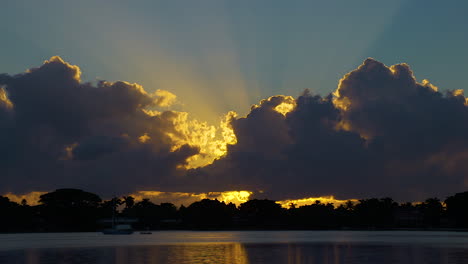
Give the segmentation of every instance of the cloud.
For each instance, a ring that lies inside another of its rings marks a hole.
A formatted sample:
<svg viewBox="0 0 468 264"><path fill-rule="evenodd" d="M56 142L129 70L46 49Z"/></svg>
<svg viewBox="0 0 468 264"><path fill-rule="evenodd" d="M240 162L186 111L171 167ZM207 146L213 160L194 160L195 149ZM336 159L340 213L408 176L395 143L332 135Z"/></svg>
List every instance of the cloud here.
<svg viewBox="0 0 468 264"><path fill-rule="evenodd" d="M448 158L466 152L468 141L466 137L468 130L468 112L465 103L466 99L462 93L449 91L444 94L426 80L421 83L417 82L408 64L399 64L388 67L381 63L372 59L367 59L359 68L349 73L343 77L336 92L335 103L345 101L349 102L347 109L342 109L343 122L349 125L349 130L357 133L367 140L367 150L374 158L374 163L378 165L381 184L394 193L398 193L402 196L410 197L416 194L432 195L437 194L446 194L452 190L463 190L466 186L461 172L450 172L444 169L444 162L439 163L431 162L434 156L449 152ZM457 166L459 170L466 171L463 166Z"/></svg>
<svg viewBox="0 0 468 264"><path fill-rule="evenodd" d="M296 98L284 95L273 96L253 105L247 116L238 116L233 112L226 114L218 126L191 119L189 113L167 109L179 99L164 89L149 94L140 84L119 81L113 82L101 81L96 84L81 82L81 68L69 64L59 57L53 57L41 66L16 75L0 74L0 162L1 178L0 193L23 193L31 191L45 191L63 187L82 188L105 195L158 191L162 193L221 193L234 190L253 191L252 197L272 198L281 200L333 195L338 199L390 196L400 200L417 200L436 195L443 197L454 192L462 191L468 186L468 166L465 161L468 156L468 110L463 90L441 91L427 80L418 82L407 64L387 66L373 59L368 59L341 79L336 90L325 96L315 95L307 91Z"/></svg>
<svg viewBox="0 0 468 264"><path fill-rule="evenodd" d="M37 190L50 190L56 188L73 186L101 193L135 191L141 187L168 187L176 175L182 175L186 170L179 168L187 165L188 159L199 153L200 147L180 138L176 140L182 122L188 122L187 114L182 112L168 111L159 112L150 109L159 106L167 106L176 96L160 89L154 94L148 94L140 84L119 81L115 82L100 81L95 85L80 81L81 72L80 68L69 64L58 57L53 57L41 66L13 76L0 75L0 168L2 172L0 192L23 192Z"/></svg>
<svg viewBox="0 0 468 264"><path fill-rule="evenodd" d="M176 95L168 91L159 89L155 91L153 95L155 98L155 103L157 106L164 107L168 107L175 103L177 98Z"/></svg>
<svg viewBox="0 0 468 264"><path fill-rule="evenodd" d="M232 126L237 137L237 144L230 146L226 157L216 161L211 165L200 169L196 172L206 178L212 176L214 180L204 180L231 189L250 189L258 192L263 191L265 196L277 199L292 197L302 197L319 194L333 194L337 192L343 193L346 188L351 188L357 178L347 174L349 170L359 171L365 168L363 163L366 158L366 153L364 149L364 140L358 135L347 131L335 130L340 120L339 110L335 108L330 99L313 96L306 92L296 99L296 105L294 109L285 115L277 111L276 107L289 99L285 96L275 96L262 101L259 106L255 106L247 116L232 120ZM347 191L346 195L356 195Z"/></svg>
<svg viewBox="0 0 468 264"><path fill-rule="evenodd" d="M401 200L414 200L436 195L442 196L466 189L468 180L465 176L468 168L462 161L467 156L468 114L466 99L461 91L449 91L444 94L428 81L417 82L408 64L393 65L389 67L373 59L367 59L355 70L345 75L339 82L337 90L326 96L312 95L307 91L296 99L293 109L283 115L274 109L286 100L286 96L275 96L262 101L259 106L254 106L248 116L234 119L231 123L238 143L230 147L227 156L198 171L194 174L206 180L212 177L217 186L224 184L229 188L239 188L264 191L262 195L279 199L331 195L341 198L379 196L391 196Z"/></svg>

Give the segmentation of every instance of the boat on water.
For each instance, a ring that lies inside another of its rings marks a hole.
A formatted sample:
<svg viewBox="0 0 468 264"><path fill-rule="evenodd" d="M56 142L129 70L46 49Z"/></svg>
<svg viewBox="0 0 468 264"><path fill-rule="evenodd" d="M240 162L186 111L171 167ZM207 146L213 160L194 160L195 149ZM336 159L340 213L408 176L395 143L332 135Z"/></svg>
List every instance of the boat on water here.
<svg viewBox="0 0 468 264"><path fill-rule="evenodd" d="M130 226L132 225L124 224L119 224L115 225L111 228L102 230L103 234L112 235L128 235L133 233L134 232L132 227Z"/></svg>
<svg viewBox="0 0 468 264"><path fill-rule="evenodd" d="M134 233L131 223L134 223L138 221L138 220L134 218L116 217L116 205L114 200L112 207L112 218L110 219L103 219L99 221L103 224L107 224L111 223L111 228L107 228L103 230L102 231L103 234L108 235L129 235Z"/></svg>

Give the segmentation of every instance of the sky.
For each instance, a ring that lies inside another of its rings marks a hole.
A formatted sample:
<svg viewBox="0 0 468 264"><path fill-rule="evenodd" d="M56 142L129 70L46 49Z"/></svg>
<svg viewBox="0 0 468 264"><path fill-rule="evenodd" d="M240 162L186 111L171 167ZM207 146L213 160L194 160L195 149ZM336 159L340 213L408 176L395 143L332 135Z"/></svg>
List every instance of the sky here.
<svg viewBox="0 0 468 264"><path fill-rule="evenodd" d="M331 195L344 199L373 196L388 196L412 200L464 190L468 182L463 175L466 169L461 163L465 150L464 125L465 111L462 100L468 56L467 3L463 1L274 1L85 1L10 1L3 3L0 12L0 74L1 96L4 108L2 129L3 159L0 163L5 183L0 192L20 193L51 190L60 187L80 187L103 193L126 193L142 191L199 192L245 190L255 192L257 196L286 199ZM383 177L387 188L375 188ZM105 184L110 181L116 183L112 191ZM321 180L325 176L341 184ZM127 177L138 174L133 184ZM292 178L296 183L283 183Z"/></svg>
<svg viewBox="0 0 468 264"><path fill-rule="evenodd" d="M84 80L122 80L139 83L149 91L164 89L179 95L180 109L189 111L198 118L216 123L221 115L230 110L245 114L251 105L266 97L277 94L297 96L306 88L323 95L334 90L339 79L366 58L371 57L390 65L402 62L409 63L420 78L430 80L444 89L464 89L463 73L466 69L468 34L466 30L468 4L463 1L330 1L183 1L86 1L9 1L3 5L0 18L0 29L2 33L0 72L19 73L57 54L84 69Z"/></svg>

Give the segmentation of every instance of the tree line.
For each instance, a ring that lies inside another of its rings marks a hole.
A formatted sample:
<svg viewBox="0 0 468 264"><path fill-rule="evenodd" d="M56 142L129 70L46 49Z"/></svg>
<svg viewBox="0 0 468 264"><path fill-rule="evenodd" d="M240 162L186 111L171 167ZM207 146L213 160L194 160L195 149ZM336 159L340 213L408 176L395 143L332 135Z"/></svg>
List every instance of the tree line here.
<svg viewBox="0 0 468 264"><path fill-rule="evenodd" d="M78 189L59 189L40 196L39 205L30 206L25 199L19 204L0 195L0 232L72 232L97 231L105 227L101 220L115 216L121 219L135 219L134 228L142 230L147 229L155 230L172 229L207 229L212 230L227 229L294 229L298 230L357 229L463 229L468 228L468 192L454 194L442 201L437 198L431 198L419 203L397 203L391 198L377 198L363 199L356 202L349 201L343 205L335 206L330 203L322 203L318 201L313 204L298 207L292 203L287 209L272 200L264 199L253 199L239 205L215 200L206 199L178 208L172 203L155 204L148 199L137 201L131 195L104 201L98 195Z"/></svg>

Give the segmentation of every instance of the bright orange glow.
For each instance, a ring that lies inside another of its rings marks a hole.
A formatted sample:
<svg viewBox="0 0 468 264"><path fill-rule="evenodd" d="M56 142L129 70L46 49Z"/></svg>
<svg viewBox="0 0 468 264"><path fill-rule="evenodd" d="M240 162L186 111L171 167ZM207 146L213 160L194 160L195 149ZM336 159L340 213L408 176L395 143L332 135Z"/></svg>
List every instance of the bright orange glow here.
<svg viewBox="0 0 468 264"><path fill-rule="evenodd" d="M135 193L127 194L134 197L136 201L140 201L146 198L157 204L165 202L170 202L176 205L189 205L194 202L204 199L217 199L226 203L231 203L238 205L247 201L254 192L241 190L243 191L208 192L204 193L171 192L149 191L139 191ZM22 199L26 199L29 205L39 205L39 200L41 195L48 192L44 192L35 191L30 193L20 194L9 193L2 195L9 198L12 202L21 203Z"/></svg>
<svg viewBox="0 0 468 264"><path fill-rule="evenodd" d="M293 204L297 207L314 204L318 201L323 204L332 203L336 207L341 206L339 205L344 205L349 201L356 203L359 201L356 199L341 200L337 199L332 195L330 196L312 197L299 199L295 200L288 200L278 201L278 202L281 206L285 208L289 208L291 204Z"/></svg>
<svg viewBox="0 0 468 264"><path fill-rule="evenodd" d="M452 90L452 95L455 96L462 96L464 97L464 90L462 89L457 89L453 91ZM468 106L468 98L463 98L465 99L465 101L464 105L467 106Z"/></svg>
<svg viewBox="0 0 468 264"><path fill-rule="evenodd" d="M438 90L438 87L430 83L429 80L425 79L423 79L421 85L425 86L429 88L435 92L439 91ZM462 94L463 96L463 93Z"/></svg>
<svg viewBox="0 0 468 264"><path fill-rule="evenodd" d="M233 111L229 111L225 116L221 122L221 126L222 136L224 140L225 144L223 149L221 150L226 154L227 152L227 145L232 145L237 144L237 138L231 125L230 124L231 120L237 117L237 113Z"/></svg>
<svg viewBox="0 0 468 264"><path fill-rule="evenodd" d="M8 198L9 198L10 201L15 202L20 204L23 199L25 199L26 200L28 205L34 206L39 204L39 200L41 195L42 195L48 192L33 191L35 192L33 192L22 194L17 194L9 193L2 195L4 196Z"/></svg>
<svg viewBox="0 0 468 264"><path fill-rule="evenodd" d="M8 109L9 109L13 108L13 104L8 97L6 90L2 87L0 85L0 103L4 103L2 104Z"/></svg>
<svg viewBox="0 0 468 264"><path fill-rule="evenodd" d="M223 202L228 203L232 203L238 205L247 201L248 201L253 192L247 191L231 191L219 192L197 193L175 192L146 191L140 191L135 193L129 194L134 197L136 201L140 201L145 198L150 199L153 203L170 202L176 205L190 205L190 204L203 199L216 199Z"/></svg>
<svg viewBox="0 0 468 264"><path fill-rule="evenodd" d="M254 192L241 189L240 191L209 192L203 193L175 192L147 191L139 191L134 193L128 194L134 197L137 202L146 198L152 202L158 204L168 202L175 204L177 206L183 205L187 206L203 199L215 199L227 203L232 203L237 206L248 201ZM349 201L357 203L358 199L339 200L332 196L323 196L319 197L311 197L293 200L283 200L276 202L284 208L289 208L292 203L297 207L313 204L319 201L324 204L331 203L336 207L346 204ZM35 191L30 193L20 194L9 193L2 195L9 198L12 202L21 203L22 199L26 199L28 204L33 206L39 204L40 195L47 193L48 192L43 192Z"/></svg>
<svg viewBox="0 0 468 264"><path fill-rule="evenodd" d="M231 202L238 205L240 204L248 201L250 196L253 193L249 191L229 191L227 192L222 192L220 195L218 200L223 201L226 203L230 203Z"/></svg>
<svg viewBox="0 0 468 264"><path fill-rule="evenodd" d="M294 98L291 96L284 96L284 98L285 100L280 104L275 107L275 111L279 112L280 113L285 116L286 116L286 114L294 110L296 106L296 102Z"/></svg>
<svg viewBox="0 0 468 264"><path fill-rule="evenodd" d="M138 140L140 141L138 142L145 143L151 139L151 137L149 137L147 133L145 133L141 136L140 136Z"/></svg>
<svg viewBox="0 0 468 264"><path fill-rule="evenodd" d="M464 94L464 90L462 89L457 89L453 91L452 94L454 96L463 96Z"/></svg>
<svg viewBox="0 0 468 264"><path fill-rule="evenodd" d="M231 111L223 116L218 125L211 125L206 122L202 122L189 116L187 112L176 111L160 112L144 108L143 112L149 116L153 117L163 115L170 115L169 123L170 121L175 129L165 133L171 140L172 146L171 151L176 151L185 145L195 146L199 148L199 153L188 158L187 163L179 165L178 168L183 169L192 169L207 166L227 154L229 145L233 145L237 143L237 139L230 122L238 116L236 112ZM274 110L285 115L296 108L296 100L291 96L278 95L261 101L260 104L270 100L281 100ZM145 133L138 138L139 143L146 143L152 139L150 133ZM257 104L253 107L259 107Z"/></svg>
<svg viewBox="0 0 468 264"><path fill-rule="evenodd" d="M247 254L243 244L239 243L217 243L217 247L211 247L207 248L201 247L196 249L192 246L182 244L176 254L172 254L171 263L199 263L198 261L194 262L193 260L205 260L209 256L210 261L203 263L219 263L242 264L248 264L249 262ZM223 238L226 238L226 236L231 236L228 234L223 234Z"/></svg>
<svg viewBox="0 0 468 264"><path fill-rule="evenodd" d="M174 117L172 120L176 133L170 132L165 133L170 137L174 144L171 151L175 151L186 144L193 146L199 147L200 151L199 154L192 156L187 160L188 164L182 168L188 169L202 167L211 164L215 160L227 154L227 146L237 143L237 140L234 132L230 124L230 120L238 115L234 112L230 112L225 115L218 126L209 125L208 123L199 121L194 119L189 119L188 113L184 112L177 112L173 111ZM143 142L141 136L139 142ZM156 115L159 113L153 113Z"/></svg>

